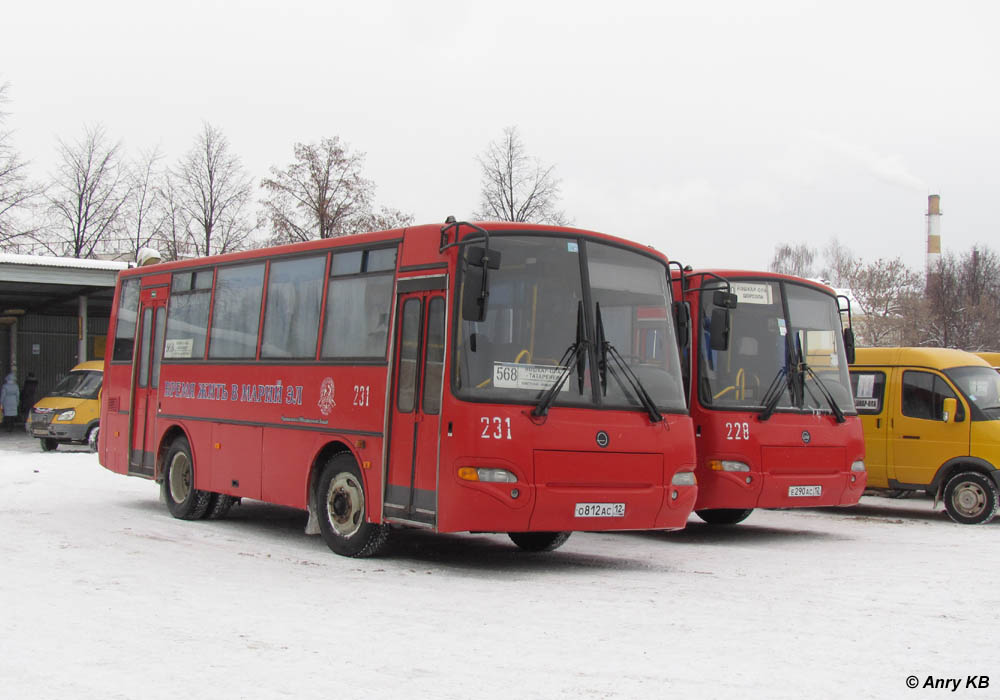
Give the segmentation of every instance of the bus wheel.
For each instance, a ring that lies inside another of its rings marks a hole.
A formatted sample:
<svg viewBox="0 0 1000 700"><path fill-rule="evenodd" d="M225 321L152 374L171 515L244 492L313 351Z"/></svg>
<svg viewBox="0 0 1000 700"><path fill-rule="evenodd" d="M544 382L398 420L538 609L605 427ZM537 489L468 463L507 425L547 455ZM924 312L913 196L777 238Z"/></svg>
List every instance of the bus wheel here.
<svg viewBox="0 0 1000 700"><path fill-rule="evenodd" d="M211 492L195 489L193 463L188 442L185 438L179 437L171 445L165 458L166 470L162 486L169 511L176 519L195 520L204 516L210 504Z"/></svg>
<svg viewBox="0 0 1000 700"><path fill-rule="evenodd" d="M319 525L324 539L331 550L339 555L353 557L368 557L376 555L386 543L389 533L388 525L368 522L364 486L356 461L350 453L339 453L327 460L318 484L315 498Z"/></svg>
<svg viewBox="0 0 1000 700"><path fill-rule="evenodd" d="M87 444L90 452L97 452L98 448L99 429L99 425L94 427L88 432L87 439Z"/></svg>
<svg viewBox="0 0 1000 700"><path fill-rule="evenodd" d="M564 531L562 532L512 532L508 533L509 538L520 548L526 551L535 552L542 552L555 550L562 545L569 539L571 532Z"/></svg>
<svg viewBox="0 0 1000 700"><path fill-rule="evenodd" d="M752 513L753 509L705 509L695 511L699 518L708 524L717 525L733 525L745 520Z"/></svg>
<svg viewBox="0 0 1000 700"><path fill-rule="evenodd" d="M993 518L998 508L998 491L996 485L989 476L976 472L962 472L950 478L944 490L944 503L949 516L956 522L963 524L985 524Z"/></svg>
<svg viewBox="0 0 1000 700"><path fill-rule="evenodd" d="M207 519L220 519L225 517L228 513L232 506L236 503L238 499L232 496L225 494L211 493L209 505L204 516Z"/></svg>
<svg viewBox="0 0 1000 700"><path fill-rule="evenodd" d="M58 446L58 442L54 439L50 438L43 438L39 440L42 452L47 452L56 450Z"/></svg>

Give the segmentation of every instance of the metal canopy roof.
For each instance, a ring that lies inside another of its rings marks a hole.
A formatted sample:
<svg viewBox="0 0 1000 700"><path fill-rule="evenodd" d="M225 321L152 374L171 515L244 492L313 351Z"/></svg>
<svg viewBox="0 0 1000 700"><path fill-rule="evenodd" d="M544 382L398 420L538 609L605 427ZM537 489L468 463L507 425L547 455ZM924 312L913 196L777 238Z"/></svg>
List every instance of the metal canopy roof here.
<svg viewBox="0 0 1000 700"><path fill-rule="evenodd" d="M86 294L88 314L96 316L109 316L118 272L128 267L128 263L96 260L5 254L0 254L0 316L31 314L76 316L79 310L78 297Z"/></svg>

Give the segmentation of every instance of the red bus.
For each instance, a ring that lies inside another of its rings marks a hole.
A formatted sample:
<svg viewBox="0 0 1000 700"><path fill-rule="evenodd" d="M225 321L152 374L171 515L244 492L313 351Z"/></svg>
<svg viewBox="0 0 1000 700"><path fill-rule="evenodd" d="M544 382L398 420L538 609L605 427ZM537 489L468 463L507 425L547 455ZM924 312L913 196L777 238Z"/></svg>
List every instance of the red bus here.
<svg viewBox="0 0 1000 700"><path fill-rule="evenodd" d="M666 257L627 240L575 229L504 223L471 224L448 222L136 268L120 273L109 333L114 341L105 366L99 458L106 469L159 481L169 510L177 518L221 517L241 497L308 510L307 533L321 533L332 550L347 556L372 556L384 544L391 526L426 528L441 532L503 532L527 551L554 549L574 530L670 529L683 527L696 499L693 432L685 401L673 324L665 321L672 300ZM639 312L659 308L657 355L639 353Z"/></svg>
<svg viewBox="0 0 1000 700"><path fill-rule="evenodd" d="M866 485L862 428L853 401L847 362L854 348L853 331L843 325L840 299L830 287L804 279L772 273L723 270L684 271L672 274L675 295L686 303L689 314L681 325L686 390L696 435L698 492L695 512L710 524L735 524L746 518L754 508L781 508L856 504ZM711 326L724 326L728 318L728 349L710 342Z"/></svg>

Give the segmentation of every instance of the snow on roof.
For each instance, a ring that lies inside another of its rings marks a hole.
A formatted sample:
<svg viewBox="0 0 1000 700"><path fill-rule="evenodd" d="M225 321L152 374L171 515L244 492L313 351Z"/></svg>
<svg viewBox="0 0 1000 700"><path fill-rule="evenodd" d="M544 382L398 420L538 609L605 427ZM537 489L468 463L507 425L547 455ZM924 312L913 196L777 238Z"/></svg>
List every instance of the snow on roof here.
<svg viewBox="0 0 1000 700"><path fill-rule="evenodd" d="M129 263L125 262L50 256L44 256L0 253L0 264L9 264L45 267L54 267L114 271L128 269Z"/></svg>

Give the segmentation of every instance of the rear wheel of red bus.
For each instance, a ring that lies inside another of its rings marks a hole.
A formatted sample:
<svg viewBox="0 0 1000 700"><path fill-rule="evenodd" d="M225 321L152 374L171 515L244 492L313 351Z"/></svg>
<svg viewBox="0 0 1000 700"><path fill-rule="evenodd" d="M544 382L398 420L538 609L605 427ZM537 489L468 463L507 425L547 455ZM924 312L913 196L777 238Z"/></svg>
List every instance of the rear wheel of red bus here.
<svg viewBox="0 0 1000 700"><path fill-rule="evenodd" d="M743 521L752 513L753 509L705 509L695 511L699 518L708 524L717 525L733 525Z"/></svg>
<svg viewBox="0 0 1000 700"><path fill-rule="evenodd" d="M555 550L567 541L570 536L571 532L562 531L564 532L511 532L507 534L513 542L520 548L526 551L537 552L543 552Z"/></svg>
<svg viewBox="0 0 1000 700"><path fill-rule="evenodd" d="M204 516L211 502L212 493L194 488L194 466L187 438L179 437L172 442L165 458L166 467L162 487L168 509L176 519L195 520Z"/></svg>
<svg viewBox="0 0 1000 700"><path fill-rule="evenodd" d="M318 482L315 499L320 529L325 541L332 551L340 555L359 558L374 556L382 549L388 539L389 529L387 525L368 522L364 485L356 460L350 453L339 453L328 459Z"/></svg>

